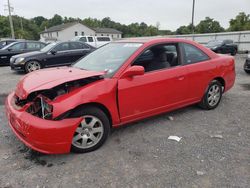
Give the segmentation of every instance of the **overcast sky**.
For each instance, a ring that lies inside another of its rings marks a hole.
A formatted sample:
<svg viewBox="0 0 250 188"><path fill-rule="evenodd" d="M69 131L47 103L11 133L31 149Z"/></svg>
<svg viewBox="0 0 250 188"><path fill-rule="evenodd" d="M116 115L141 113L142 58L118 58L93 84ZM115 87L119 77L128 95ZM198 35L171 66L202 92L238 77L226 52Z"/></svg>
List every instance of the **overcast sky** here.
<svg viewBox="0 0 250 188"><path fill-rule="evenodd" d="M12 5L14 8L14 13L25 18L31 18L37 16L43 16L50 19L54 14L58 14L62 16L84 18L89 17L101 19L105 17L109 17L113 20L125 24L129 24L133 22L144 22L148 24L156 25L157 22L160 22L160 28L174 30L180 26L189 24L191 22L192 0L10 0ZM198 22L208 16L219 21L223 27L228 27L230 19L235 17L240 12L245 12L250 15L250 0L196 0L195 17L195 24L200 23ZM7 15L7 11L4 11L4 6L7 2L7 0L0 0L0 15Z"/></svg>

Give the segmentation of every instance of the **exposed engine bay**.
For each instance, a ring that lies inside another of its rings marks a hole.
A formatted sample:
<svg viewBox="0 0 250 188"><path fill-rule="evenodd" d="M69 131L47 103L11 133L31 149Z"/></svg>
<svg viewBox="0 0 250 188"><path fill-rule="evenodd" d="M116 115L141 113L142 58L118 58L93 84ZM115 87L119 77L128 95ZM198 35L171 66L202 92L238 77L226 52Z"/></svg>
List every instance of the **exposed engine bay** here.
<svg viewBox="0 0 250 188"><path fill-rule="evenodd" d="M42 90L33 92L28 95L27 99L21 100L16 96L15 97L15 105L20 108L21 108L27 105L27 107L26 111L31 114L35 116L39 117L43 119L52 119L53 107L50 103L59 96L61 96L65 94L67 94L79 88L99 80L103 79L103 76L93 76L95 77L91 77L72 81L64 83L50 89Z"/></svg>

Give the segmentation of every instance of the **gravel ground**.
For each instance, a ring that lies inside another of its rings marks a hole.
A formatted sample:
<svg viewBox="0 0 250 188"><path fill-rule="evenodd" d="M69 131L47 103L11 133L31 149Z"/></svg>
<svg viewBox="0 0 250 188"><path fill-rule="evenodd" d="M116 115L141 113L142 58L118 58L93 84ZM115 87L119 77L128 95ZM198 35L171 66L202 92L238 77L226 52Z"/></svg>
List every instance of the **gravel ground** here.
<svg viewBox="0 0 250 188"><path fill-rule="evenodd" d="M250 187L250 105L249 101L250 91L250 75L245 74L242 68L244 61L244 55L236 57L237 78L235 87L223 96L222 102L218 108L212 111L204 111L195 106L188 107L177 111L155 117L114 130L105 145L95 152L84 154L50 155L45 155L32 151L23 145L13 134L7 124L4 111L3 101L7 93L14 89L17 80L23 75L11 72L8 67L0 67L0 126L0 187L116 187L214 187ZM180 142L168 140L170 134L182 137Z"/></svg>

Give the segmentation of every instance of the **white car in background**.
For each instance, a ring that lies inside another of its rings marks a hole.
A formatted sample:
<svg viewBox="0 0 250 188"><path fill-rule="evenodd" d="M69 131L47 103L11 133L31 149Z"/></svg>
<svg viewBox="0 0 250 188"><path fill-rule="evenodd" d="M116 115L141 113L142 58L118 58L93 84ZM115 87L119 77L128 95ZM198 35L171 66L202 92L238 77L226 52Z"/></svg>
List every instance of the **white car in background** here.
<svg viewBox="0 0 250 188"><path fill-rule="evenodd" d="M111 42L112 41L111 37L107 36L77 36L75 37L71 40L76 41L80 41L88 44L96 48L98 48L106 44Z"/></svg>

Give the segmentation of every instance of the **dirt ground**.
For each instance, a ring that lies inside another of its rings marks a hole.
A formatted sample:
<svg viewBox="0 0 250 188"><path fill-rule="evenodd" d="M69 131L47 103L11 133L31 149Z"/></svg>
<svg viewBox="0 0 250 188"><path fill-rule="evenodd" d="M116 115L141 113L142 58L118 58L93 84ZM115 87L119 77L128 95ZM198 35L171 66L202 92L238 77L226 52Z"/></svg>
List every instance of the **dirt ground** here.
<svg viewBox="0 0 250 188"><path fill-rule="evenodd" d="M105 145L95 152L84 154L45 155L32 151L26 147L17 139L8 126L4 111L4 101L6 94L13 90L19 78L24 75L14 73L7 67L0 67L0 183L0 187L35 187L39 188L46 187L85 187L139 187L186 187L250 187L250 76L243 71L243 65L246 55L238 55L236 59L237 78L235 87L223 96L221 103L217 109L210 111L204 111L195 106L191 106L177 111L165 114L142 121L114 130ZM183 137L179 142L168 140L169 135Z"/></svg>

